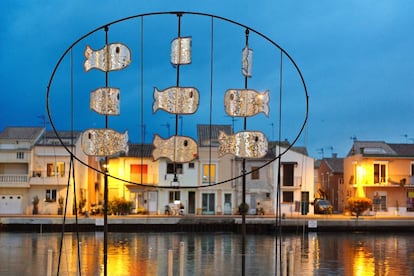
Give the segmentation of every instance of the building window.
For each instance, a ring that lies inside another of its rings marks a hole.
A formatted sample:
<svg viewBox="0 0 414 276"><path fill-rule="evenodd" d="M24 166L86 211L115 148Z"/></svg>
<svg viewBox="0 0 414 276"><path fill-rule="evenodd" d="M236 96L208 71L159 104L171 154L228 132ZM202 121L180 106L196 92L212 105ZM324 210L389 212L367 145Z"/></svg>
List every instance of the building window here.
<svg viewBox="0 0 414 276"><path fill-rule="evenodd" d="M130 180L134 182L145 183L147 183L148 169L148 165L144 164L143 165L137 164L131 164L130 167Z"/></svg>
<svg viewBox="0 0 414 276"><path fill-rule="evenodd" d="M183 174L183 164L181 163L167 163L167 174ZM175 166L175 173L174 170L174 164Z"/></svg>
<svg viewBox="0 0 414 276"><path fill-rule="evenodd" d="M386 193L381 193L381 192L375 194L373 200L373 207L374 211L383 211L383 212L387 211L387 197Z"/></svg>
<svg viewBox="0 0 414 276"><path fill-rule="evenodd" d="M47 189L46 192L46 202L56 202L56 197L57 193L56 189Z"/></svg>
<svg viewBox="0 0 414 276"><path fill-rule="evenodd" d="M284 192L283 193L283 198L282 202L285 203L292 203L294 200L294 195L293 191L286 191Z"/></svg>
<svg viewBox="0 0 414 276"><path fill-rule="evenodd" d="M256 180L260 179L260 175L258 167L252 167L251 170L252 168L251 178L252 180Z"/></svg>
<svg viewBox="0 0 414 276"><path fill-rule="evenodd" d="M24 159L24 152L17 152L16 154L16 158L19 159Z"/></svg>
<svg viewBox="0 0 414 276"><path fill-rule="evenodd" d="M188 164L188 168L190 169L194 169L195 167L195 163L191 162L189 163Z"/></svg>
<svg viewBox="0 0 414 276"><path fill-rule="evenodd" d="M294 164L292 163L284 163L283 166L283 186L294 186Z"/></svg>
<svg viewBox="0 0 414 276"><path fill-rule="evenodd" d="M412 162L411 165L411 176L414 176L414 162Z"/></svg>
<svg viewBox="0 0 414 276"><path fill-rule="evenodd" d="M214 164L203 164L203 169L202 182L208 183L215 182L216 180L216 165Z"/></svg>
<svg viewBox="0 0 414 276"><path fill-rule="evenodd" d="M380 163L374 163L374 184L385 184L387 180L387 164L383 162L378 162Z"/></svg>
<svg viewBox="0 0 414 276"><path fill-rule="evenodd" d="M169 203L177 203L175 202L180 201L180 191L170 191L169 194Z"/></svg>
<svg viewBox="0 0 414 276"><path fill-rule="evenodd" d="M47 163L47 175L48 177L55 176L59 176L63 177L65 174L65 163L63 162L58 162L54 163Z"/></svg>

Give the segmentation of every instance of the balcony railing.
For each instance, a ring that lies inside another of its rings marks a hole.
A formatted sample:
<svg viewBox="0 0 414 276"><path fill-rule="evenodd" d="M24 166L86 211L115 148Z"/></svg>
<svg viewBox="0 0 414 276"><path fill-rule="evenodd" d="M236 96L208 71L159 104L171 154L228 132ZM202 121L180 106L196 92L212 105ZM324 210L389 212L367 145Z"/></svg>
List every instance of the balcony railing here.
<svg viewBox="0 0 414 276"><path fill-rule="evenodd" d="M0 187L29 187L28 178L28 176L26 175L14 175L2 174L4 175L0 175Z"/></svg>
<svg viewBox="0 0 414 276"><path fill-rule="evenodd" d="M414 187L414 176L406 175L389 175L387 179L385 179L379 183L374 183L373 179L370 181L363 181L365 182L361 185L367 187L370 186L385 186L394 187L398 186L405 187ZM353 184L354 187L358 186L358 182Z"/></svg>

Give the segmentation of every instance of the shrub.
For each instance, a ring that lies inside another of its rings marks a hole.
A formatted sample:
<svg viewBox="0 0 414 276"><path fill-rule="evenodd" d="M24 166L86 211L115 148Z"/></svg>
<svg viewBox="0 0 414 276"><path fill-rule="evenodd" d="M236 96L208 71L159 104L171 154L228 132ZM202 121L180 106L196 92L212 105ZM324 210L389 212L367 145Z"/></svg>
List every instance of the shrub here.
<svg viewBox="0 0 414 276"><path fill-rule="evenodd" d="M365 211L371 208L372 206L372 200L368 198L363 198L351 197L353 198L349 198L348 201L349 209L351 212L356 214L357 218Z"/></svg>
<svg viewBox="0 0 414 276"><path fill-rule="evenodd" d="M132 206L132 201L128 201L122 198L116 198L114 199L109 201L108 206L108 213L112 214L125 215L129 214L131 210Z"/></svg>
<svg viewBox="0 0 414 276"><path fill-rule="evenodd" d="M249 209L249 205L246 203L241 203L239 206L239 213L240 215L247 214Z"/></svg>

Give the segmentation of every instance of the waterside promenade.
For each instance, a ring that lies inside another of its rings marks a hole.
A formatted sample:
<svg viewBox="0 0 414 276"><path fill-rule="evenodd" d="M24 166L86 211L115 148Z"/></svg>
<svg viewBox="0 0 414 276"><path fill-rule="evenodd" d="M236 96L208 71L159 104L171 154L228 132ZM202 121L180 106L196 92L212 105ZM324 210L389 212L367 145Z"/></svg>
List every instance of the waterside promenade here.
<svg viewBox="0 0 414 276"><path fill-rule="evenodd" d="M108 231L113 232L226 232L241 233L242 216L210 216L206 215L194 216L190 215L182 216L167 216L130 215L126 216L108 216ZM355 231L378 232L414 232L414 217L394 216L364 216L357 218L352 216L336 215L309 215L299 216L288 216L280 220L282 232L296 233L313 231L318 232L351 232ZM0 232L59 232L63 230L67 232L86 232L103 231L104 221L103 216L92 216L88 217L82 216L66 216L65 222L63 216L45 215L30 215L26 216L18 215L2 215L0 219ZM246 227L247 233L271 233L276 231L277 222L275 216L246 216Z"/></svg>

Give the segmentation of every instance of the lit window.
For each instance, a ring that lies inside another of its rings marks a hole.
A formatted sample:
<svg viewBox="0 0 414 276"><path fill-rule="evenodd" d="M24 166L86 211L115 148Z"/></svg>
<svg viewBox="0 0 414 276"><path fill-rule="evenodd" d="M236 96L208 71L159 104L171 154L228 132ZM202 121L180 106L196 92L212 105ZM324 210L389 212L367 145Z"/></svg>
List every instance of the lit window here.
<svg viewBox="0 0 414 276"><path fill-rule="evenodd" d="M46 192L46 202L56 202L56 197L57 193L56 189L47 189Z"/></svg>
<svg viewBox="0 0 414 276"><path fill-rule="evenodd" d="M203 170L202 181L210 183L211 182L215 182L216 180L216 165L214 164L203 164Z"/></svg>
<svg viewBox="0 0 414 276"><path fill-rule="evenodd" d="M50 177L55 176L59 176L63 177L65 174L65 163L63 162L56 162L56 164L52 163L47 163L47 176Z"/></svg>
<svg viewBox="0 0 414 276"><path fill-rule="evenodd" d="M387 177L387 164L383 162L378 162L380 163L374 163L374 184L381 184L386 183Z"/></svg>

